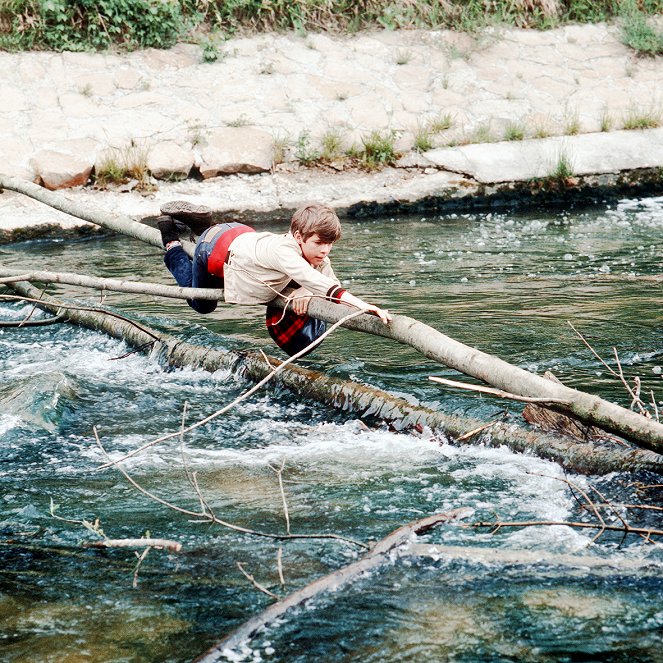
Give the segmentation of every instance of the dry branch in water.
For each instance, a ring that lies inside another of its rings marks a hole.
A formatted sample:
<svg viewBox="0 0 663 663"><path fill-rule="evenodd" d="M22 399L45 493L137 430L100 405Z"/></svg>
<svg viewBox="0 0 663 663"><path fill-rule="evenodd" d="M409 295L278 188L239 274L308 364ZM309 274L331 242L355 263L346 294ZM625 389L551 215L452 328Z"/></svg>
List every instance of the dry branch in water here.
<svg viewBox="0 0 663 663"><path fill-rule="evenodd" d="M281 540L298 539L333 539L363 548L367 548L366 544L352 539L335 534L284 534L272 533L251 529L228 522L218 517L208 510L206 501L201 498L201 511L194 511L181 507L150 492L134 480L118 462L113 462L112 464L136 490L154 501L182 514L198 519L199 522L219 525L228 529L259 537ZM105 457L110 459L106 450L101 443L95 426L93 430L96 442Z"/></svg>
<svg viewBox="0 0 663 663"><path fill-rule="evenodd" d="M182 548L181 543L171 540L165 539L143 538L124 538L122 539L106 539L98 541L87 542L83 543L83 547L98 548L144 548L146 547L167 550L171 552L180 552Z"/></svg>
<svg viewBox="0 0 663 663"><path fill-rule="evenodd" d="M620 522L621 526L607 523L599 511L599 507L578 484L568 479L546 475L538 474L538 475L565 483L575 493L579 493L585 502L579 504L584 508L592 512L596 518L596 522L562 521L507 521L479 522L473 523L470 527L482 528L487 527L491 529L491 533L496 534L502 527L515 528L520 528L536 526L566 526L584 529L598 529L599 531L592 540L593 544L605 531L620 532L626 535L634 534L642 537L646 543L658 544L650 538L654 536L663 536L663 529L647 527L632 527L619 512L615 505L611 504L598 489L590 485L590 490L598 495L603 501L602 507L607 507Z"/></svg>
<svg viewBox="0 0 663 663"><path fill-rule="evenodd" d="M201 656L196 659L194 663L212 663L226 658L226 653L230 654L237 648L251 639L254 635L293 608L314 597L331 590L336 590L345 585L354 581L369 571L385 564L396 549L409 541L413 536L422 534L443 523L448 523L466 517L472 512L468 509L457 509L449 512L433 515L400 527L379 542L359 560L313 582L285 598L270 606L260 614L250 619Z"/></svg>

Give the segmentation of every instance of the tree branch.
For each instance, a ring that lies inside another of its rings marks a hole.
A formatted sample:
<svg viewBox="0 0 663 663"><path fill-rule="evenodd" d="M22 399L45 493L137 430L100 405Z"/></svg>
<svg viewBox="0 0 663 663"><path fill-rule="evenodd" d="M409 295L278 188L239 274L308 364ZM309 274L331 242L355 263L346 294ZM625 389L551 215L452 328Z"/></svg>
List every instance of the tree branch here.
<svg viewBox="0 0 663 663"><path fill-rule="evenodd" d="M457 509L449 512L437 514L405 525L397 529L376 544L363 558L344 567L309 584L280 601L270 606L264 611L246 622L201 656L195 659L194 663L214 663L224 657L226 652L230 652L253 637L258 631L264 628L293 608L314 597L331 590L335 590L354 581L368 571L386 563L394 550L405 543L412 537L423 533L443 523L448 523L467 516L472 512L468 509Z"/></svg>

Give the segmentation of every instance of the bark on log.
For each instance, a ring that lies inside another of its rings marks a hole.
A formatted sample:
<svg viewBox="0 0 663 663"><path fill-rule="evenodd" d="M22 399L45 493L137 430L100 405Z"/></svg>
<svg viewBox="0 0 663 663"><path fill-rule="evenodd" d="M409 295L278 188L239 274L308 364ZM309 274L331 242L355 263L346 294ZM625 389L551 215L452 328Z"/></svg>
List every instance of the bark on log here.
<svg viewBox="0 0 663 663"><path fill-rule="evenodd" d="M380 541L361 559L319 579L272 605L258 615L250 619L202 655L194 660L194 663L214 663L227 656L224 652L230 653L252 638L260 630L284 615L287 611L324 592L338 589L355 580L361 575L382 565L389 560L391 552L408 541L410 537L427 531L441 523L451 522L472 512L467 509L459 509L446 513L437 514L406 525L399 528Z"/></svg>
<svg viewBox="0 0 663 663"><path fill-rule="evenodd" d="M330 377L322 373L291 364L274 378L276 383L300 395L367 418L390 423L398 430L427 427L452 439L462 436L469 430L484 428L483 422L444 413L410 403L376 388ZM225 352L187 343L152 329L94 311L64 310L62 302L46 296L28 283L17 283L10 286L22 296L36 298L42 296L40 307L53 312L60 311L69 321L123 340L134 347L142 349L155 346L152 351L158 358L175 367L191 366L212 372L221 368L236 370L252 381L262 380L280 361L268 356L269 366L262 354L253 352ZM606 442L578 443L571 438L528 431L514 424L497 422L473 441L497 447L506 446L518 453L531 453L558 463L567 469L586 474L605 474L617 471L649 471L663 473L663 456L647 450L629 448Z"/></svg>
<svg viewBox="0 0 663 663"><path fill-rule="evenodd" d="M347 328L389 338L413 348L425 356L504 391L520 396L569 401L571 406L551 405L551 409L623 437L659 454L663 453L663 424L593 395L561 385L555 385L541 376L529 372L491 355L465 345L408 316L394 315L392 323L387 326L373 316L365 315L346 323ZM113 216L66 201L59 195L28 182L0 175L0 186L23 193L67 213L142 240L154 245L161 245L158 231L135 222L127 217ZM309 315L334 324L350 312L350 307L313 298L309 306ZM192 252L188 242L187 251Z"/></svg>

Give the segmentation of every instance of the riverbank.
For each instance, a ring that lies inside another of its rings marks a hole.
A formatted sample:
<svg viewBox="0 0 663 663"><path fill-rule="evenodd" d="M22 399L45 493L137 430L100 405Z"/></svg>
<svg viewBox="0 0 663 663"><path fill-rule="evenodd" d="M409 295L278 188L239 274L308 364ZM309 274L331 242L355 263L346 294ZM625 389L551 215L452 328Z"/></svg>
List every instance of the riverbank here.
<svg viewBox="0 0 663 663"><path fill-rule="evenodd" d="M0 121L4 173L58 188L65 186L65 196L135 218L155 216L161 202L178 197L209 205L221 216L258 220L263 215L285 217L302 202L322 199L347 215L521 204L663 192L663 131L660 127L662 58L638 58L618 39L617 28L603 24L565 27L546 32L497 28L474 36L444 31L384 31L350 36L265 34L226 41L218 61L205 64L200 47L182 43L167 51L149 50L125 54L53 53L0 53L3 100ZM6 191L0 198L0 232L4 242L85 227L70 218ZM95 175L125 160L138 166L133 181L96 191L90 184ZM397 154L386 169L361 160L377 131Z"/></svg>

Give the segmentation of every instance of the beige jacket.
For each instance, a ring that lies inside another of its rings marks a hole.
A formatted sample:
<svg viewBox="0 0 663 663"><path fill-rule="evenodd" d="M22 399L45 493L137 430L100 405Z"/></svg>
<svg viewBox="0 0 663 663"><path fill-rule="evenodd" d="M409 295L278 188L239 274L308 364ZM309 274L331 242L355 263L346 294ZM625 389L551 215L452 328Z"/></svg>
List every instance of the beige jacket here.
<svg viewBox="0 0 663 663"><path fill-rule="evenodd" d="M228 262L224 269L224 298L227 303L248 304L261 304L269 302L293 280L316 295L326 296L340 285L333 271L328 256L319 267L315 268L304 259L299 245L291 234L279 235L268 232L249 232L238 236L230 245Z"/></svg>

